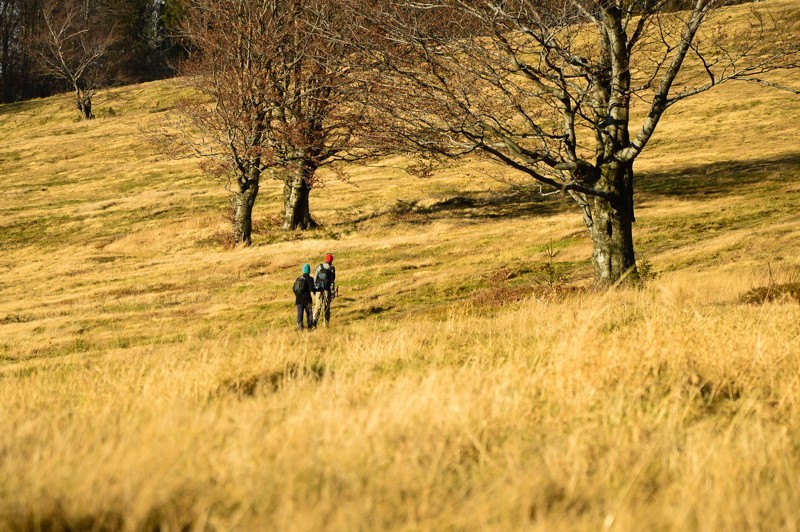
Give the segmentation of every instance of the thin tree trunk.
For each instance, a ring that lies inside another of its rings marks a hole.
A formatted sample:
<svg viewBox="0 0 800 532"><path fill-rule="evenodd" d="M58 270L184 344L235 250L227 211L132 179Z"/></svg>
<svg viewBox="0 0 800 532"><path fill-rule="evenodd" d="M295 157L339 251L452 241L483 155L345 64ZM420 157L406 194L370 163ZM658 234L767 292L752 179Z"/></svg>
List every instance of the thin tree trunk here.
<svg viewBox="0 0 800 532"><path fill-rule="evenodd" d="M303 170L299 171L286 181L284 187L284 219L282 227L283 230L294 230L299 229L304 230L313 229L318 225L311 216L309 199L310 189L308 182L314 171L309 165Z"/></svg>
<svg viewBox="0 0 800 532"><path fill-rule="evenodd" d="M9 72L11 60L10 57L10 35L8 32L3 35L2 50L2 59L0 59L0 72L2 72L0 79L2 83L2 102L12 102L12 79L17 74L13 72Z"/></svg>
<svg viewBox="0 0 800 532"><path fill-rule="evenodd" d="M633 281L638 280L632 234L632 224L634 220L632 183L633 175L632 165L609 165L602 169L602 178L614 196L613 200L597 197L591 198L591 213L592 223L590 231L593 242L593 260L596 282L606 285L615 283L623 278Z"/></svg>
<svg viewBox="0 0 800 532"><path fill-rule="evenodd" d="M84 92L79 89L76 89L76 93L77 107L81 112L84 119L90 120L95 118L93 114L91 97Z"/></svg>
<svg viewBox="0 0 800 532"><path fill-rule="evenodd" d="M81 109L84 119L91 120L95 118L92 108L92 103L90 99L84 101Z"/></svg>
<svg viewBox="0 0 800 532"><path fill-rule="evenodd" d="M252 213L258 192L259 187L258 182L258 178L251 176L234 196L232 199L233 213L233 224L234 244L237 246L250 246L252 242Z"/></svg>

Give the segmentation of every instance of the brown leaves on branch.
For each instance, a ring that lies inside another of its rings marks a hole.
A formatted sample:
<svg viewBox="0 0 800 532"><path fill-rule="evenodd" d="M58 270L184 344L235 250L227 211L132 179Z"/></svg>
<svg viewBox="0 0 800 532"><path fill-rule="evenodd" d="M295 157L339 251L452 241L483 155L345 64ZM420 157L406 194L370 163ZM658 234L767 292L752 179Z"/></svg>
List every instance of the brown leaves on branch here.
<svg viewBox="0 0 800 532"><path fill-rule="evenodd" d="M512 172L571 196L580 207L595 243L597 267L613 279L635 267L630 228L633 219L634 176L632 163L650 142L667 107L728 81L747 80L796 64L798 50L795 41L765 47L779 27L760 7L733 24L713 17L726 2L696 0L682 12L677 2L664 0L567 1L359 0L187 0L184 32L190 57L182 69L188 81L209 100L185 105L183 140L197 155L223 161L244 195L264 175L284 182L286 201L295 201L313 187L317 168L340 161L355 161L389 152L406 154L417 160L408 169L429 176L434 162L473 153L502 163ZM632 101L646 109L643 120L632 117ZM296 218L287 203L285 227L295 227ZM621 233L625 242L611 242Z"/></svg>
<svg viewBox="0 0 800 532"><path fill-rule="evenodd" d="M188 100L180 107L176 123L165 129L162 141L165 149L174 154L195 156L205 160L201 167L213 176L227 176L237 207L234 224L238 242L249 243L249 218L262 177L282 182L284 187L284 229L307 229L317 225L310 216L309 194L318 184L317 169L340 162L362 160L378 153L378 145L370 141L365 96L369 91L363 72L366 66L355 59L353 45L340 38L339 29L349 23L342 2L323 0L186 0L182 34L190 57L182 66L183 77L202 98Z"/></svg>

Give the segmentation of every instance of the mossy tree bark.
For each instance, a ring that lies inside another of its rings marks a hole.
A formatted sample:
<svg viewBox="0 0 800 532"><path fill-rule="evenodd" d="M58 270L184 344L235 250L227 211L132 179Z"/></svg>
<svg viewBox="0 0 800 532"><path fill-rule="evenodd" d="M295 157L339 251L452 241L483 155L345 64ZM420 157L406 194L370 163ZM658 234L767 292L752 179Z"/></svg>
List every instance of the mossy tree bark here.
<svg viewBox="0 0 800 532"><path fill-rule="evenodd" d="M590 198L591 222L589 229L593 244L593 261L596 283L601 284L611 284L624 279L634 281L638 279L632 232L632 225L635 220L633 202L633 174L632 163L622 164L613 163L601 168L601 180L598 184L599 188L604 189L608 192L609 196L595 196Z"/></svg>
<svg viewBox="0 0 800 532"><path fill-rule="evenodd" d="M246 178L240 179L239 189L232 198L233 214L233 226L234 244L237 246L250 246L252 242L252 216L253 208L258 194L259 186L259 173L256 171L251 171Z"/></svg>
<svg viewBox="0 0 800 532"><path fill-rule="evenodd" d="M313 220L310 210L310 199L311 183L316 169L315 165L306 162L301 169L287 177L285 181L283 194L284 202L284 217L282 230L306 230L315 228L318 224Z"/></svg>

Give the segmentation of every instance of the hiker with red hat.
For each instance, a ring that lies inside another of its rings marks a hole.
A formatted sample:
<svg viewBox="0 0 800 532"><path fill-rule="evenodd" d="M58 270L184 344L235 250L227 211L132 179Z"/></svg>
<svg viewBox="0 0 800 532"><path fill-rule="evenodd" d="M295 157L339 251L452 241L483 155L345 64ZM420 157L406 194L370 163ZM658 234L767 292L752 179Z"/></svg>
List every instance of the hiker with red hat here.
<svg viewBox="0 0 800 532"><path fill-rule="evenodd" d="M330 253L326 253L324 262L316 268L314 276L315 286L318 293L314 311L314 324L315 326L321 321L323 325L328 326L330 319L330 304L336 293L335 282L335 269L332 264L334 256Z"/></svg>

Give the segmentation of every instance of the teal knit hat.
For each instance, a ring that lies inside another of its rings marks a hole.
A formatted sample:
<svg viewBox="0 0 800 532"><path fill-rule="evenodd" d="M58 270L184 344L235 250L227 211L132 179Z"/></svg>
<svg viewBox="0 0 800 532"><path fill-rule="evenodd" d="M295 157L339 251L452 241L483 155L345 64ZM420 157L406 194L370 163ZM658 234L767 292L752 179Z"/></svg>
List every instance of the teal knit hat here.
<svg viewBox="0 0 800 532"><path fill-rule="evenodd" d="M304 274L310 274L311 269L309 264L304 264L302 268L303 275Z"/></svg>

